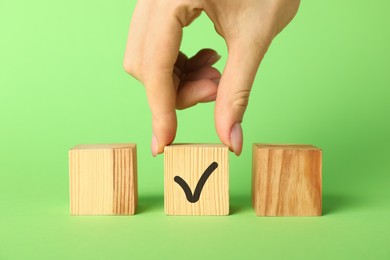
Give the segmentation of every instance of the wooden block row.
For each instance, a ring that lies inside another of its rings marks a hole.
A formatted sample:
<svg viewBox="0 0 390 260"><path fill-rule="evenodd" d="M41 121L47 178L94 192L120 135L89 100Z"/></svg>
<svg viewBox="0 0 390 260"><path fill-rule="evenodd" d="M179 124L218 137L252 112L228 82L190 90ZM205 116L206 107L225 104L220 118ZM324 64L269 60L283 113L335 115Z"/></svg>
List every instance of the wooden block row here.
<svg viewBox="0 0 390 260"><path fill-rule="evenodd" d="M252 203L257 216L316 216L321 215L322 207L322 151L314 146L302 145L275 145L253 144L252 198ZM69 151L70 197L70 207L71 215L130 215L135 214L137 203L137 169L136 144L113 144L111 145L79 145ZM229 173L228 148L224 145L200 144L179 144L165 147L164 176L164 206L166 215L229 215Z"/></svg>

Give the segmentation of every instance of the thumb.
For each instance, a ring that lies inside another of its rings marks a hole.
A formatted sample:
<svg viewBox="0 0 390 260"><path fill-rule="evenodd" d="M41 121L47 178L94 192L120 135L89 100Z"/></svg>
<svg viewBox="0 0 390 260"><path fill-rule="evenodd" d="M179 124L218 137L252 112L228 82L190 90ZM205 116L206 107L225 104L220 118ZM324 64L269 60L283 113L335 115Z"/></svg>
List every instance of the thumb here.
<svg viewBox="0 0 390 260"><path fill-rule="evenodd" d="M236 42L232 44L228 42L228 47L229 53L228 60L220 81L216 100L215 113L215 121L217 133L222 142L228 146L236 155L240 155L242 150L243 136L241 125L245 111L248 105L250 93L255 76L260 63L266 51L267 47L262 48L252 43L244 43Z"/></svg>

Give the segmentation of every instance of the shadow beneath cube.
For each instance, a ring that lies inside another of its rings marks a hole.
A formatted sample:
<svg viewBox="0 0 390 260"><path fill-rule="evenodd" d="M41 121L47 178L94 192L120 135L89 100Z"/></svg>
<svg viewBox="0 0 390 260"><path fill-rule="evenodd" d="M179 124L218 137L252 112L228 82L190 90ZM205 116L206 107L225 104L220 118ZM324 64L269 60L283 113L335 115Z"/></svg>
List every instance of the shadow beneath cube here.
<svg viewBox="0 0 390 260"><path fill-rule="evenodd" d="M353 208L359 207L360 203L354 198L349 197L343 194L323 194L322 203L323 204L322 213L323 216L328 215L345 212ZM230 200L230 215L234 215L249 211L254 212L252 207L251 196L239 195L231 195Z"/></svg>
<svg viewBox="0 0 390 260"><path fill-rule="evenodd" d="M346 211L359 205L354 198L352 198L342 194L323 194L322 203L322 215L329 215Z"/></svg>
<svg viewBox="0 0 390 260"><path fill-rule="evenodd" d="M164 212L164 199L163 195L151 194L153 195L143 195L139 196L138 201L138 205L136 213L137 214L149 213L154 212L160 212L158 213Z"/></svg>
<svg viewBox="0 0 390 260"><path fill-rule="evenodd" d="M251 200L251 196L249 195L235 195L231 194L230 199L230 215L233 215L249 211L253 211L252 206Z"/></svg>

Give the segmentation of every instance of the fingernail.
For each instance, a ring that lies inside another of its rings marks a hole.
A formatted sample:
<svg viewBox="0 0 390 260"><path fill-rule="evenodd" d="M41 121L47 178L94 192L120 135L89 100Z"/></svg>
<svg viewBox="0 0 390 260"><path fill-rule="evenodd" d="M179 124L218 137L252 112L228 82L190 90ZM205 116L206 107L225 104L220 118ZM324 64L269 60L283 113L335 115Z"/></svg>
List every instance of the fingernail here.
<svg viewBox="0 0 390 260"><path fill-rule="evenodd" d="M232 127L230 139L232 147L234 153L238 156L241 154L243 141L243 135L241 125L240 123L237 123Z"/></svg>
<svg viewBox="0 0 390 260"><path fill-rule="evenodd" d="M158 153L158 143L156 138L154 134L153 133L151 146L152 156L155 157L156 157Z"/></svg>
<svg viewBox="0 0 390 260"><path fill-rule="evenodd" d="M209 66L210 66L216 63L221 57L220 55L216 54L214 55L213 55L207 60L206 65Z"/></svg>

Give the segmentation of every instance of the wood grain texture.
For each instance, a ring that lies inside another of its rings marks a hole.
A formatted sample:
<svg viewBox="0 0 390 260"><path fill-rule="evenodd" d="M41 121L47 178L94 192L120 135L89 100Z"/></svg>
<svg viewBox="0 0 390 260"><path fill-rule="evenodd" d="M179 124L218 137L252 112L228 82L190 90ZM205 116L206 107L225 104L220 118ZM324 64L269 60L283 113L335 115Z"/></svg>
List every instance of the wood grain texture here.
<svg viewBox="0 0 390 260"><path fill-rule="evenodd" d="M252 180L252 204L258 216L320 216L322 213L322 150L312 145L283 145L261 144L253 144L253 151Z"/></svg>
<svg viewBox="0 0 390 260"><path fill-rule="evenodd" d="M165 147L164 155L165 157L164 166L165 170L164 191L164 197L165 213L168 215L229 215L229 176L228 149L226 146L217 144L177 144ZM212 173L205 183L202 190L198 201L194 203L189 202L181 186L174 181L175 176L180 176L188 185L193 193L202 175L205 171L214 161L219 165Z"/></svg>
<svg viewBox="0 0 390 260"><path fill-rule="evenodd" d="M137 173L136 144L105 144L103 145L78 145L69 151L69 168L70 190L70 209L71 215L133 215L137 206Z"/></svg>

